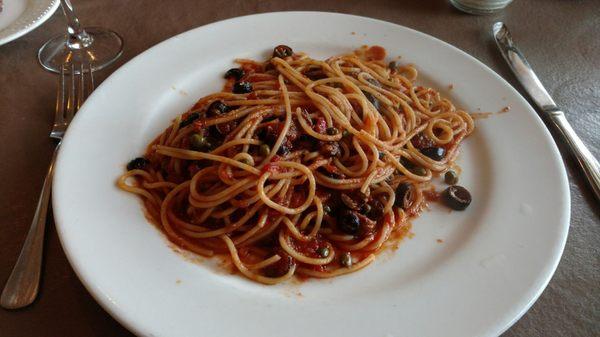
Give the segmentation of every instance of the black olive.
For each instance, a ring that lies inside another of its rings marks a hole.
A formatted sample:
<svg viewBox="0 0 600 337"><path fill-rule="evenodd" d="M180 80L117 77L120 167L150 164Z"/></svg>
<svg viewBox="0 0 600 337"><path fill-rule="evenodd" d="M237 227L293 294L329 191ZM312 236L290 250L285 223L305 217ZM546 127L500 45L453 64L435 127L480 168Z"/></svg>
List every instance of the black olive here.
<svg viewBox="0 0 600 337"><path fill-rule="evenodd" d="M189 114L182 122L181 120L179 127L182 128L183 128L191 124L200 117L200 114L196 112Z"/></svg>
<svg viewBox="0 0 600 337"><path fill-rule="evenodd" d="M233 93L240 94L249 93L253 91L252 84L249 82L236 82L233 86Z"/></svg>
<svg viewBox="0 0 600 337"><path fill-rule="evenodd" d="M364 203L360 208L359 212L364 215L368 214L371 210L371 206L367 203Z"/></svg>
<svg viewBox="0 0 600 337"><path fill-rule="evenodd" d="M298 140L302 142L308 142L313 140L313 139L310 135L306 134L305 135L304 133L299 136Z"/></svg>
<svg viewBox="0 0 600 337"><path fill-rule="evenodd" d="M286 156L285 155L289 154L290 150L288 146L282 143L277 152L278 155Z"/></svg>
<svg viewBox="0 0 600 337"><path fill-rule="evenodd" d="M401 157L400 162L405 168L409 169L409 170L415 166L415 164L411 161L408 159L404 157Z"/></svg>
<svg viewBox="0 0 600 337"><path fill-rule="evenodd" d="M229 108L226 104L219 100L212 102L207 109L207 116L212 117L220 115L228 111L229 111Z"/></svg>
<svg viewBox="0 0 600 337"><path fill-rule="evenodd" d="M390 63L389 61L388 67L390 70L395 71L397 68L397 63L395 61L391 61Z"/></svg>
<svg viewBox="0 0 600 337"><path fill-rule="evenodd" d="M338 217L338 228L343 232L347 234L353 235L358 233L360 226L360 220L357 214L350 210L346 210L342 211Z"/></svg>
<svg viewBox="0 0 600 337"><path fill-rule="evenodd" d="M364 91L362 91L366 98L372 103L376 110L379 110L380 106L379 101L375 96L368 92Z"/></svg>
<svg viewBox="0 0 600 337"><path fill-rule="evenodd" d="M244 77L245 73L243 69L239 68L231 68L225 73L224 78L228 79L231 78L235 79L237 81Z"/></svg>
<svg viewBox="0 0 600 337"><path fill-rule="evenodd" d="M383 216L384 212L384 206L380 201L375 199L370 204L370 210L367 214L368 217L372 219L377 220Z"/></svg>
<svg viewBox="0 0 600 337"><path fill-rule="evenodd" d="M463 210L467 208L471 203L472 199L470 192L466 188L456 185L452 185L442 192L442 198L445 204L449 207L455 210Z"/></svg>
<svg viewBox="0 0 600 337"><path fill-rule="evenodd" d="M273 53L273 57L285 58L286 57L291 56L293 55L293 51L289 46L283 45L279 45L275 47Z"/></svg>
<svg viewBox="0 0 600 337"><path fill-rule="evenodd" d="M339 133L339 130L337 128L333 127L329 127L326 129L326 133L329 135L335 135Z"/></svg>
<svg viewBox="0 0 600 337"><path fill-rule="evenodd" d="M281 259L275 263L272 264L265 268L264 272L265 276L272 277L280 277L286 274L294 264L294 259L290 256L286 254L280 254L280 256L283 255Z"/></svg>
<svg viewBox="0 0 600 337"><path fill-rule="evenodd" d="M149 163L150 162L146 159L142 157L138 157L130 161L127 165L127 170L142 169L144 169Z"/></svg>
<svg viewBox="0 0 600 337"><path fill-rule="evenodd" d="M422 154L436 161L441 161L444 157L446 152L444 148L440 147L428 147L420 150Z"/></svg>
<svg viewBox="0 0 600 337"><path fill-rule="evenodd" d="M366 81L372 84L377 87L381 87L381 83L375 79L373 78L367 78Z"/></svg>
<svg viewBox="0 0 600 337"><path fill-rule="evenodd" d="M414 189L413 185L407 182L404 182L399 185L396 190L395 195L395 206L400 207L406 210L411 206L412 202L412 197Z"/></svg>
<svg viewBox="0 0 600 337"><path fill-rule="evenodd" d="M327 76L323 71L321 68L313 68L304 72L303 74L310 79L314 81L319 80L325 78L327 78Z"/></svg>
<svg viewBox="0 0 600 337"><path fill-rule="evenodd" d="M379 160L383 160L385 157L385 153L383 152L379 152L378 154L378 158Z"/></svg>

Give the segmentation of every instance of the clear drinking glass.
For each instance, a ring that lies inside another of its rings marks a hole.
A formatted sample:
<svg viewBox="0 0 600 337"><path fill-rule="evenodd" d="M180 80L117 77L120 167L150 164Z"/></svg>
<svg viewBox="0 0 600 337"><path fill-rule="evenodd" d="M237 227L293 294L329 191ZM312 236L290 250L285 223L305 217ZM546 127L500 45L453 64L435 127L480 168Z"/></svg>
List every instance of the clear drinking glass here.
<svg viewBox="0 0 600 337"><path fill-rule="evenodd" d="M458 9L471 14L475 14L479 15L484 14L490 14L498 11L504 8L510 4L514 0L450 0L451 3Z"/></svg>
<svg viewBox="0 0 600 337"><path fill-rule="evenodd" d="M38 59L40 63L45 69L58 73L63 63L70 61L91 65L93 71L101 69L109 65L121 56L123 49L123 40L117 33L110 30L98 27L86 27L85 29L81 26L72 6L70 0L60 0L61 6L67 20L67 30L66 34L57 35L45 43L38 51Z"/></svg>

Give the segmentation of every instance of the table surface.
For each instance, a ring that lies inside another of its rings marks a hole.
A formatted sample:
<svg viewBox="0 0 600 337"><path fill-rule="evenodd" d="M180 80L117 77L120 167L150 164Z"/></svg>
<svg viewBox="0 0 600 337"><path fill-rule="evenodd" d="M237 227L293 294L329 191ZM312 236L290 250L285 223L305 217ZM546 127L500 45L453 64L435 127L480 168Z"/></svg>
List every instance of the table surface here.
<svg viewBox="0 0 600 337"><path fill-rule="evenodd" d="M210 1L110 0L106 1L74 0L74 5L82 23L91 26L103 26L119 32L125 39L125 51L117 64L97 75L100 81L125 62L150 47L177 34L208 23L246 14L290 10L311 10L350 13L389 21L424 32L456 46L479 59L523 92L496 49L490 34L491 24L499 19L511 26L514 37L552 96L567 113L567 118L596 157L600 156L600 1L517 0L502 12L489 16L471 16L457 11L444 0L336 1L332 0ZM41 27L21 38L0 47L0 158L6 158L0 166L0 220L0 285L8 279L28 230L54 144L48 137L53 118L56 78L37 65L36 51L49 38L64 31L65 21L60 9ZM504 336L600 336L600 208L572 157L564 155L569 178L572 204L570 233L562 259L549 285L535 304ZM29 308L13 311L0 310L0 328L4 336L132 336L97 304L84 288L70 266L61 247L50 215L47 226L41 289L38 299Z"/></svg>

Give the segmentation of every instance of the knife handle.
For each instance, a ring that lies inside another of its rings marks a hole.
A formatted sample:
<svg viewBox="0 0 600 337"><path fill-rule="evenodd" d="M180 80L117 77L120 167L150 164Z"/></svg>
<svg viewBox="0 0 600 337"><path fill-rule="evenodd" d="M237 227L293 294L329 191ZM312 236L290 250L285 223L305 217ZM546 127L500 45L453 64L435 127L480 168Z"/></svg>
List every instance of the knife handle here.
<svg viewBox="0 0 600 337"><path fill-rule="evenodd" d="M578 136L565 117L564 113L558 109L553 111L547 111L550 118L563 137L566 143L568 144L584 172L587 179L598 201L600 201L600 164Z"/></svg>

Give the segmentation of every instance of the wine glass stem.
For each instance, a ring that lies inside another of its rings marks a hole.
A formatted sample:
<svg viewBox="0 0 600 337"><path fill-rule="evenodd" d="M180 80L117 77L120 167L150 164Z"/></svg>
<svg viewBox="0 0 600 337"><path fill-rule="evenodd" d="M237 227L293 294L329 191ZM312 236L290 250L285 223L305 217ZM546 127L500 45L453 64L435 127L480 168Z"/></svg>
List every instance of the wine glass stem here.
<svg viewBox="0 0 600 337"><path fill-rule="evenodd" d="M92 37L81 27L79 20L75 14L73 7L70 0L60 0L61 6L64 13L67 19L67 29L68 35L67 46L71 49L80 49L89 47L93 41Z"/></svg>

